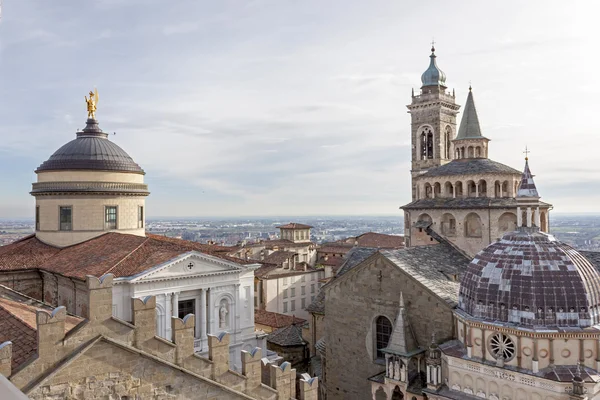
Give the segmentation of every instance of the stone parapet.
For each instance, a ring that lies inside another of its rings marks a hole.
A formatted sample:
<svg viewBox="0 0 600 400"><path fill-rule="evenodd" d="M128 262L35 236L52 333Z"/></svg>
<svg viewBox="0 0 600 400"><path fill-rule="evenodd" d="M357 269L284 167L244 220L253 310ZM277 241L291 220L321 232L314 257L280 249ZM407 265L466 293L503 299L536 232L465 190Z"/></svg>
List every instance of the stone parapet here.
<svg viewBox="0 0 600 400"><path fill-rule="evenodd" d="M8 378L11 374L12 352L12 342L8 341L0 344L0 375L3 375Z"/></svg>

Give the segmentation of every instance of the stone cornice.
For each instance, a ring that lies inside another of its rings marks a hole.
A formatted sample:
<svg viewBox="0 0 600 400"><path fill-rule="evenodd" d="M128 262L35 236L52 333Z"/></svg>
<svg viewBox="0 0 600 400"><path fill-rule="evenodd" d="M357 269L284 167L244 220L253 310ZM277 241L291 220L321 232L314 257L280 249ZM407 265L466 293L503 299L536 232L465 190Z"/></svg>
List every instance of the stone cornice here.
<svg viewBox="0 0 600 400"><path fill-rule="evenodd" d="M149 195L148 187L146 184L136 183L110 182L96 182L90 181L88 182L43 182L33 183L31 194L35 196L42 195L86 194L108 194L112 195L117 194L145 196Z"/></svg>

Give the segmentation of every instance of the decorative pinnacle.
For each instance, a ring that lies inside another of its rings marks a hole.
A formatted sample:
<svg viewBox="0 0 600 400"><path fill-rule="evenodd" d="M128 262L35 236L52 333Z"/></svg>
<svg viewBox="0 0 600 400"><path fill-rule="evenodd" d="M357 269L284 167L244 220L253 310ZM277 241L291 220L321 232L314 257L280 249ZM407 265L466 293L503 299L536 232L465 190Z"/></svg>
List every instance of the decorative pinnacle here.
<svg viewBox="0 0 600 400"><path fill-rule="evenodd" d="M399 304L400 308L404 308L405 306L403 296L403 292L401 292L400 295L400 300Z"/></svg>
<svg viewBox="0 0 600 400"><path fill-rule="evenodd" d="M522 153L526 154L525 160L528 161L528 155L530 152L527 147L526 145L525 151Z"/></svg>
<svg viewBox="0 0 600 400"><path fill-rule="evenodd" d="M432 38L432 40L431 45L432 45L431 49L432 53L435 52L435 46L434 48L435 42L434 38Z"/></svg>
<svg viewBox="0 0 600 400"><path fill-rule="evenodd" d="M472 90L472 84L470 80L469 82L469 92L473 91Z"/></svg>

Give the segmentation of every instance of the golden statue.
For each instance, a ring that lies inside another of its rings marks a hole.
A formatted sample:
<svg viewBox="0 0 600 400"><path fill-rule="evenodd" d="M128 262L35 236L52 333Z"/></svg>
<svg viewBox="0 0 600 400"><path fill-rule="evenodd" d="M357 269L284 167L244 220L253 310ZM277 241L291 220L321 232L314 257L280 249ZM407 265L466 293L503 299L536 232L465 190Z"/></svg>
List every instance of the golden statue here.
<svg viewBox="0 0 600 400"><path fill-rule="evenodd" d="M95 112L96 114L97 105L99 97L98 98L98 93L97 89L94 89L94 92L90 91L89 94L90 98L88 99L85 95L85 100L87 105L88 117L88 119L95 119L96 117Z"/></svg>

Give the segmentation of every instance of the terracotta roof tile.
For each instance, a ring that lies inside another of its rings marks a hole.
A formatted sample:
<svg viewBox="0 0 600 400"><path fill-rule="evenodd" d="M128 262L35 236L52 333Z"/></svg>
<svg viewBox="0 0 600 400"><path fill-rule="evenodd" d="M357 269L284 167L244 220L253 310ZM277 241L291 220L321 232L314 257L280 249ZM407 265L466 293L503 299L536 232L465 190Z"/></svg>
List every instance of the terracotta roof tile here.
<svg viewBox="0 0 600 400"><path fill-rule="evenodd" d="M262 325L269 326L273 328L280 328L288 326L295 323L300 325L307 321L306 320L292 316L287 315L268 311L264 310L255 310L254 319L255 317L255 323Z"/></svg>
<svg viewBox="0 0 600 400"><path fill-rule="evenodd" d="M280 250L279 250L272 253L265 258L265 262L270 264L274 264L280 266L286 261L289 259L294 257L297 253L295 252Z"/></svg>
<svg viewBox="0 0 600 400"><path fill-rule="evenodd" d="M35 355L37 350L37 333L36 314L38 310L42 310L51 311L53 308L44 303L28 297L12 290L4 286L0 285L0 343L7 341L12 341L12 368L14 369ZM81 322L83 318L67 315L65 322L65 332L69 331Z"/></svg>
<svg viewBox="0 0 600 400"><path fill-rule="evenodd" d="M118 233L108 233L82 243L60 249L43 243L33 236L0 248L0 270L40 269L82 279L87 275L101 276L106 273L111 272L117 277L134 275L190 251L197 251L241 264L251 264L257 262L252 260L244 260L228 256L229 248L224 246L210 245L151 234L144 237Z"/></svg>
<svg viewBox="0 0 600 400"><path fill-rule="evenodd" d="M357 245L360 247L364 247L392 249L404 248L404 237L402 236L384 234L372 232L368 232L363 234L356 237Z"/></svg>

